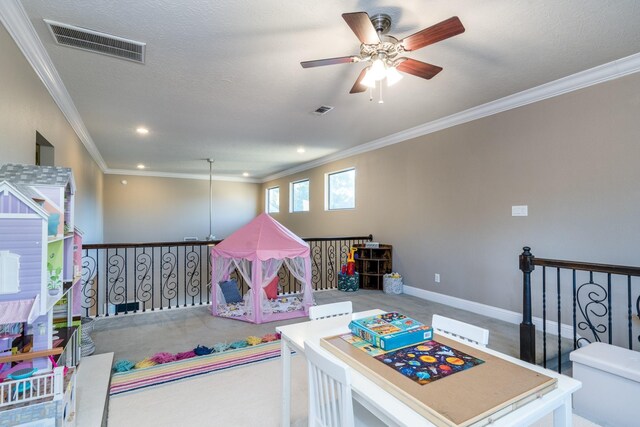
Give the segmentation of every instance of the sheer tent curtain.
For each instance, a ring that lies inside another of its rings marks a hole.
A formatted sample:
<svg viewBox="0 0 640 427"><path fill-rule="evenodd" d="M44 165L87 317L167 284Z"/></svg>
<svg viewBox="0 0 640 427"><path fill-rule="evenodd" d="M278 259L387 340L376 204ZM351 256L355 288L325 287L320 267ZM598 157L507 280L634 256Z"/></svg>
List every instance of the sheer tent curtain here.
<svg viewBox="0 0 640 427"><path fill-rule="evenodd" d="M215 257L213 267L213 272L212 277L215 290L215 299L213 306L214 310L217 304L226 304L226 301L219 285L221 281L222 282L228 280L231 271L233 267L233 260L231 259L219 257Z"/></svg>
<svg viewBox="0 0 640 427"><path fill-rule="evenodd" d="M250 288L254 287L253 286L252 281L252 263L250 260L242 258L233 258L232 261L239 272Z"/></svg>
<svg viewBox="0 0 640 427"><path fill-rule="evenodd" d="M284 261L280 259L269 259L262 262L262 281L260 289L260 293L261 305L263 314L272 314L273 310L268 298L264 289L276 276Z"/></svg>
<svg viewBox="0 0 640 427"><path fill-rule="evenodd" d="M309 258L297 257L295 258L285 258L284 261L287 267L292 274L296 279L300 281L301 285L301 289L303 294L303 303L309 305L313 303L312 299L312 295L309 295L309 292L306 292L306 285L307 281L310 276L311 267Z"/></svg>
<svg viewBox="0 0 640 427"><path fill-rule="evenodd" d="M245 310L245 314L247 317L251 317L253 313L253 304L251 288L253 288L252 279L252 263L250 260L242 258L233 258L232 262L249 287L248 291L243 297L243 301Z"/></svg>

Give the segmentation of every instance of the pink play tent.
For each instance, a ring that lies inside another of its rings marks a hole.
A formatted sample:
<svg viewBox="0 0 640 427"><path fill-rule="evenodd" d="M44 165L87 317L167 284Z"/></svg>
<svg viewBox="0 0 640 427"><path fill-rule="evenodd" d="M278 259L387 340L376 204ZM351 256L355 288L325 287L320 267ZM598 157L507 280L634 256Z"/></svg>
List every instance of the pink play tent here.
<svg viewBox="0 0 640 427"><path fill-rule="evenodd" d="M263 213L211 249L212 273L212 315L259 323L307 316L309 307L313 304L313 291L311 283L311 266L309 245L266 213ZM300 284L300 292L286 295L278 294L277 298L268 299L265 289L276 276L284 264ZM227 302L220 285L227 280L235 269L248 284L249 290L239 302Z"/></svg>

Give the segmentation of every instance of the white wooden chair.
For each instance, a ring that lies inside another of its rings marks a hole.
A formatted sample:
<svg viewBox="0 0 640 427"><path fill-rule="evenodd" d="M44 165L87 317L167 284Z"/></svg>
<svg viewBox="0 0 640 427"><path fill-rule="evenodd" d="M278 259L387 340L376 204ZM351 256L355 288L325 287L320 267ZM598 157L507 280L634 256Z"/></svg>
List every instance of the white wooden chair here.
<svg viewBox="0 0 640 427"><path fill-rule="evenodd" d="M432 326L434 332L446 337L465 343L470 342L485 347L488 345L489 337L489 331L480 327L442 316L435 314L432 317Z"/></svg>
<svg viewBox="0 0 640 427"><path fill-rule="evenodd" d="M325 318L332 317L347 315L351 315L353 311L352 302L350 301L344 301L335 303L313 306L309 308L309 320L316 320Z"/></svg>
<svg viewBox="0 0 640 427"><path fill-rule="evenodd" d="M354 418L350 373L346 365L340 362L335 362L324 357L320 352L320 347L305 340L305 355L307 360L308 370L309 408L308 427L354 427Z"/></svg>

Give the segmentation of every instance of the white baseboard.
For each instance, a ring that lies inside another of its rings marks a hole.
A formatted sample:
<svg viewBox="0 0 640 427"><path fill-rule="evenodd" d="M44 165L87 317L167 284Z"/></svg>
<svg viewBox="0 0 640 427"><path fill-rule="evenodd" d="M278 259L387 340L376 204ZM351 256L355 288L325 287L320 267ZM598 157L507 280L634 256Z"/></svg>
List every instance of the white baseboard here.
<svg viewBox="0 0 640 427"><path fill-rule="evenodd" d="M456 308L482 315L514 324L520 324L522 321L522 314L520 313L464 299L430 291L410 286L404 285L403 289L405 294L450 306ZM561 336L564 338L573 339L573 325L561 324ZM554 335L557 331L558 325L557 321L546 320L546 326L547 332ZM538 330L542 331L543 319L538 317L533 317L532 321Z"/></svg>

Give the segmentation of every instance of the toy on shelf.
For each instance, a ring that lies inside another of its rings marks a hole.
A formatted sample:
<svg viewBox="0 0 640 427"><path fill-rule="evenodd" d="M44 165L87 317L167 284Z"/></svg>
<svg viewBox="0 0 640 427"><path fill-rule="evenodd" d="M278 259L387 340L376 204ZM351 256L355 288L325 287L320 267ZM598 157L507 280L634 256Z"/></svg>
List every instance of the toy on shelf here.
<svg viewBox="0 0 640 427"><path fill-rule="evenodd" d="M351 247L347 257L347 264L342 266L341 271L338 275L338 290L349 292L357 291L359 288L359 273L355 269L355 256L356 248Z"/></svg>
<svg viewBox="0 0 640 427"><path fill-rule="evenodd" d="M347 275L352 276L354 275L355 271L355 260L354 256L357 248L351 247L348 255L347 262Z"/></svg>

